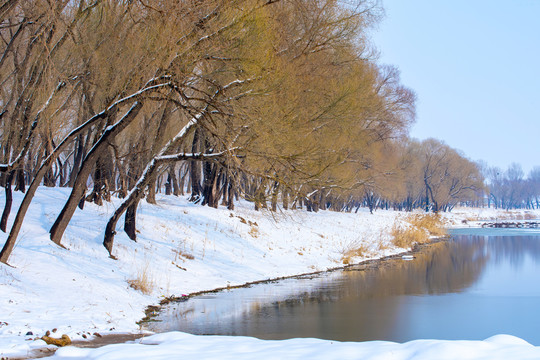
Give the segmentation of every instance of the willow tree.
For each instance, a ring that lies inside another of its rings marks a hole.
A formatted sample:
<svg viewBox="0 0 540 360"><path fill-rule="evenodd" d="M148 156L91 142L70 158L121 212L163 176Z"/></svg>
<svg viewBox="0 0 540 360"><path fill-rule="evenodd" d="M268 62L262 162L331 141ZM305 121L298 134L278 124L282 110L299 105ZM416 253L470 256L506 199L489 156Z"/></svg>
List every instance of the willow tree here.
<svg viewBox="0 0 540 360"><path fill-rule="evenodd" d="M25 214L39 184L51 174L50 184L71 185L71 193L50 230L51 240L59 245L75 210L87 199L100 203L114 189L125 198L105 228L105 245L111 254L117 220L126 212L124 228L135 239L134 221L138 202L145 196L151 202L161 172L171 170L177 162L189 162L192 185L200 185L201 203L215 207L226 194L231 207L232 195L244 191L264 204L269 193L275 206L279 193L305 200L315 211L324 201L324 196L335 189L350 190L362 185L373 175L365 171L377 161L375 144L386 141L405 130L413 115L414 95L399 84L396 72L376 65L365 33L381 13L376 1L364 0L345 4L336 0L270 0L135 1L121 2L110 0L56 2L57 6L35 0L51 15L34 19L31 26L55 29L50 44L63 45L44 51L48 73L48 81L34 85L42 105L29 112L33 117L44 116L48 119L37 138L28 130L36 149L47 149L32 168L32 179L0 257L0 261L6 262L12 250ZM0 168L4 171L13 170L19 150L15 150ZM32 37L20 37L23 50ZM15 82L6 82L5 95ZM86 187L89 181L94 185L89 195ZM242 182L254 185L242 187Z"/></svg>

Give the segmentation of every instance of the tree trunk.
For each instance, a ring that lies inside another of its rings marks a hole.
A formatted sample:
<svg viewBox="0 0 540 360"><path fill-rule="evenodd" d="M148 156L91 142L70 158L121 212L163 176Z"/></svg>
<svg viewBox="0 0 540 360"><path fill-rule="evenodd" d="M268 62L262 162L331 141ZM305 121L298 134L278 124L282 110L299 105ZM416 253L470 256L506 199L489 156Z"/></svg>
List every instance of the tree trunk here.
<svg viewBox="0 0 540 360"><path fill-rule="evenodd" d="M172 185L170 181L170 175L168 176L168 180L165 184L165 195L171 195L172 193Z"/></svg>
<svg viewBox="0 0 540 360"><path fill-rule="evenodd" d="M230 178L228 184L228 191L227 189L228 198L227 203L228 201L227 208L229 210L234 210L234 195L235 191L234 182L232 178Z"/></svg>
<svg viewBox="0 0 540 360"><path fill-rule="evenodd" d="M146 201L151 204L157 204L156 199L156 186L157 176L152 176L149 182L148 187L148 192L146 197Z"/></svg>
<svg viewBox="0 0 540 360"><path fill-rule="evenodd" d="M101 154L106 150L109 141L112 141L116 135L122 131L137 115L142 107L142 102L136 102L130 109L115 125L109 126L85 158L78 175L69 198L50 230L50 237L53 242L60 245L63 234L74 213L76 208L85 188L86 182L94 165Z"/></svg>
<svg viewBox="0 0 540 360"><path fill-rule="evenodd" d="M5 187L5 196L6 196L4 209L0 221L0 230L6 233L7 229L7 223L11 210L13 198L12 197L12 191L11 187L12 181L14 177L14 171L12 171L6 176Z"/></svg>
<svg viewBox="0 0 540 360"><path fill-rule="evenodd" d="M124 230L128 236L131 240L136 241L136 213L139 201L137 200L135 201L134 201L127 207L125 217Z"/></svg>
<svg viewBox="0 0 540 360"><path fill-rule="evenodd" d="M76 177L80 168L80 166L87 152L87 150L90 145L90 140L92 137L92 130L93 129L89 128L85 137L82 133L76 138L76 142L77 140L76 150L74 154L73 167L67 185L68 187L72 187L75 182Z"/></svg>
<svg viewBox="0 0 540 360"><path fill-rule="evenodd" d="M277 210L277 202L278 198L279 188L280 187L279 182L276 181L274 184L272 191L271 204L271 211L276 212Z"/></svg>
<svg viewBox="0 0 540 360"><path fill-rule="evenodd" d="M115 258L112 254L112 250L114 242L114 237L116 233L116 225L119 219L124 212L135 202L139 200L142 195L142 191L138 188L135 188L126 199L116 210L109 220L106 226L103 245L108 251L111 258Z"/></svg>
<svg viewBox="0 0 540 360"><path fill-rule="evenodd" d="M17 184L15 188L15 191L19 191L23 193L25 193L26 189L25 176L24 169L22 168L18 170L17 169L16 174Z"/></svg>
<svg viewBox="0 0 540 360"><path fill-rule="evenodd" d="M181 166L179 170L179 182L178 186L179 190L179 195L184 195L184 193L185 179L189 172L187 167L188 166L184 165L188 163L183 163L185 164ZM182 168L183 170L185 166L185 170L183 174L182 173Z"/></svg>
<svg viewBox="0 0 540 360"><path fill-rule="evenodd" d="M94 178L93 176L94 184L93 189L87 200L95 203L96 205L101 206L103 205L103 200L110 201L109 178L112 178L111 174L112 172L112 163L109 158L108 161L102 156L97 158L94 171ZM102 152L105 153L106 151Z"/></svg>
<svg viewBox="0 0 540 360"><path fill-rule="evenodd" d="M172 186L172 192L174 196L179 196L180 194L180 192L178 184L178 180L176 176L174 165L170 167L169 171L170 183Z"/></svg>
<svg viewBox="0 0 540 360"><path fill-rule="evenodd" d="M191 191L191 195L189 201L197 203L200 201L201 193L201 166L200 162L196 161L190 161L190 173ZM200 151L200 138L201 132L200 128L197 128L194 133L192 145L192 153L194 154Z"/></svg>
<svg viewBox="0 0 540 360"><path fill-rule="evenodd" d="M288 210L289 206L289 195L287 190L283 190L285 191L282 191L282 200L283 208L284 210Z"/></svg>
<svg viewBox="0 0 540 360"><path fill-rule="evenodd" d="M327 206L326 201L327 203L326 196L326 192L324 189L320 191L319 204L319 206L320 210L324 210L323 211L327 209Z"/></svg>

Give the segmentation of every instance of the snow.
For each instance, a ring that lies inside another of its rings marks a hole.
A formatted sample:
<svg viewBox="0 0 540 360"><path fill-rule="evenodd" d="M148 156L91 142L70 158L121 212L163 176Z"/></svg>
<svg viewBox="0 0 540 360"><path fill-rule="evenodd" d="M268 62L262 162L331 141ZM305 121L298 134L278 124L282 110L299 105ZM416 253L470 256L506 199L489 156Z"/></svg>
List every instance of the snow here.
<svg viewBox="0 0 540 360"><path fill-rule="evenodd" d="M462 341L416 340L401 344L383 341L359 342L342 342L314 339L294 339L279 341L263 340L247 337L217 336L199 336L176 332L170 332L151 336L130 344L111 345L98 349L81 349L70 347L59 349L51 359L97 359L104 360L127 359L162 359L181 358L185 360L224 359L238 360L247 359L279 359L342 360L351 359L376 360L389 359L396 360L415 359L419 360L448 359L540 359L540 347L536 347L518 338L508 335L498 335L482 341Z"/></svg>
<svg viewBox="0 0 540 360"><path fill-rule="evenodd" d="M233 212L223 208L215 209L192 204L182 197L158 196L157 206L141 201L137 216L138 240L134 243L123 233L121 220L112 253L118 260L111 259L102 244L104 228L108 218L119 204L118 198L100 207L87 202L83 211L78 209L66 231L62 243L66 249L57 246L49 240L48 231L69 194L69 189L40 187L25 219L18 241L9 262L13 267L0 265L0 357L26 356L34 350L45 346L44 341L35 339L56 328L54 335L68 334L72 339L92 338L93 334L136 333L141 330L137 322L143 318L148 305L157 304L164 298L263 280L316 272L343 266L343 253L350 249L362 247L367 249L363 257L353 258L354 262L395 254L405 251L392 245L390 231L394 223L406 215L391 211L376 211L373 215L362 209L356 214L322 211L317 213L295 210L272 213L266 210L255 212L250 203L240 201ZM301 339L282 341L265 341L248 338L214 337L196 337L187 334L171 333L146 337L141 344L116 345L97 350L61 348L54 357L95 358L103 359L148 357L169 359L174 351L198 358L211 357L221 345L226 350L224 356L253 358L267 352L276 359L278 352L292 358L313 357L338 358L357 357L359 352L369 358L387 358L384 354L394 353L395 359L422 358L443 350L450 354L456 349L473 354L478 358L518 348L526 357L529 353L538 355L536 348L519 339L503 335L478 342L459 342L423 340L402 344L384 342L344 343ZM467 225L476 226L479 220L516 215L488 209L455 209L453 215L446 215L450 226L464 226L463 220L467 219ZM21 193L16 192L10 222L22 200ZM133 288L138 281L150 289L146 294ZM7 234L0 233L0 244L4 244ZM0 204L5 202L2 194Z"/></svg>

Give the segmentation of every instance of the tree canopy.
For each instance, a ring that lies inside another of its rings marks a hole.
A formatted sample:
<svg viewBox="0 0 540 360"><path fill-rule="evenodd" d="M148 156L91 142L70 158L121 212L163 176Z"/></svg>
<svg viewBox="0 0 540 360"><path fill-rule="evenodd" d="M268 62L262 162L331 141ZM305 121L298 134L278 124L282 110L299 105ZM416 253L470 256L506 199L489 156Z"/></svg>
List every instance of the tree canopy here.
<svg viewBox="0 0 540 360"><path fill-rule="evenodd" d="M424 205L436 211L450 209L458 202L469 199L482 183L474 164L451 148L432 139L421 143L407 140L408 128L415 118L415 93L400 83L399 72L395 67L379 64L367 33L384 13L377 0L244 0L128 1L106 0L9 0L0 7L0 86L1 182L7 191L1 230L11 231L0 255L0 261L7 262L33 195L39 185L71 187L71 194L50 231L52 240L61 246L62 235L78 205L82 208L86 200L100 204L112 195L125 199L106 227L104 243L111 254L117 222L125 212L125 231L134 240L137 203L144 197L153 203L156 190L178 195L188 191L192 201L215 207L222 204L232 209L238 195L254 202L255 207L301 207L316 211L320 209L349 210L367 203L372 210L378 206L411 207ZM11 185L26 193L11 229L5 227L11 210Z"/></svg>

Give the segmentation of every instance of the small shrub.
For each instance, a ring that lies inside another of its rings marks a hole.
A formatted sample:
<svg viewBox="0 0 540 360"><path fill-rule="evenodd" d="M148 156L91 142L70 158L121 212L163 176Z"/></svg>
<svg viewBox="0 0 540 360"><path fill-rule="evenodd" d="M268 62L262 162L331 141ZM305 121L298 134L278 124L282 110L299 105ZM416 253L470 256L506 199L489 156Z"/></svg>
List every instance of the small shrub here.
<svg viewBox="0 0 540 360"><path fill-rule="evenodd" d="M146 295L151 294L155 286L154 282L149 273L148 264L147 264L137 273L137 277L134 279L127 280L130 287L141 292Z"/></svg>
<svg viewBox="0 0 540 360"><path fill-rule="evenodd" d="M342 255L341 260L344 265L348 265L352 263L352 259L356 257L361 257L365 256L368 251L367 247L363 244L355 243L351 243L353 244L350 244L344 249L341 252Z"/></svg>
<svg viewBox="0 0 540 360"><path fill-rule="evenodd" d="M379 251L383 251L388 249L389 247L387 243L381 240L380 240L378 244L377 250L378 249Z"/></svg>
<svg viewBox="0 0 540 360"><path fill-rule="evenodd" d="M391 234L393 238L393 244L398 247L403 248L410 248L413 244L418 243L425 243L429 239L429 235L425 230L412 226L408 227L395 223L391 231Z"/></svg>
<svg viewBox="0 0 540 360"><path fill-rule="evenodd" d="M424 229L428 232L430 236L442 236L446 235L446 231L443 225L444 225L441 218L439 214L427 214L425 215L416 215L408 218L407 221L417 228Z"/></svg>
<svg viewBox="0 0 540 360"><path fill-rule="evenodd" d="M259 230L256 226L252 225L250 228L249 232L248 232L253 238L257 238L259 235Z"/></svg>
<svg viewBox="0 0 540 360"><path fill-rule="evenodd" d="M428 241L431 236L442 236L447 235L441 217L437 214L429 214L425 215L414 215L408 216L404 221L410 225L408 226L395 222L391 231L391 234L393 238L393 244L398 247L404 248L408 248L417 243L424 243Z"/></svg>

